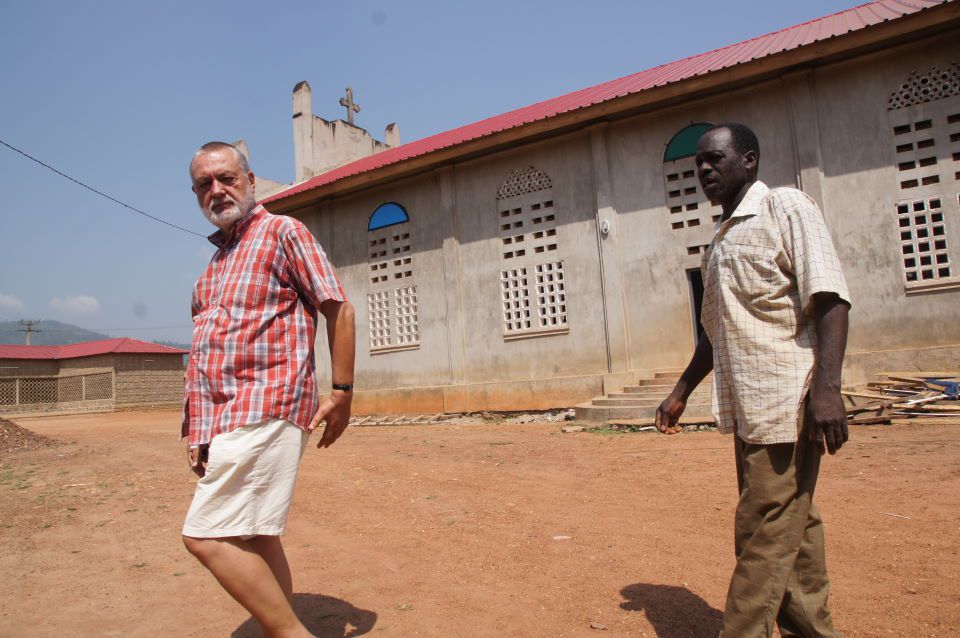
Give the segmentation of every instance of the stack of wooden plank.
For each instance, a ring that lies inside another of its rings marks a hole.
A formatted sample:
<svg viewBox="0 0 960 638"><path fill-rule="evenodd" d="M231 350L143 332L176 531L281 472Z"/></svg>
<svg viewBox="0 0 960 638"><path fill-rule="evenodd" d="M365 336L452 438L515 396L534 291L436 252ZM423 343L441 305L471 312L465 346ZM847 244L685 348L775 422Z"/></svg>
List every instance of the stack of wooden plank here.
<svg viewBox="0 0 960 638"><path fill-rule="evenodd" d="M358 417L356 416L350 418L349 426L385 426L408 425L418 425L439 424L444 422L457 415L432 414L410 414L406 415L374 415Z"/></svg>
<svg viewBox="0 0 960 638"><path fill-rule="evenodd" d="M960 371L926 373L886 372L880 373L862 389L841 391L847 403L848 422L852 425L875 425L924 422L960 425Z"/></svg>

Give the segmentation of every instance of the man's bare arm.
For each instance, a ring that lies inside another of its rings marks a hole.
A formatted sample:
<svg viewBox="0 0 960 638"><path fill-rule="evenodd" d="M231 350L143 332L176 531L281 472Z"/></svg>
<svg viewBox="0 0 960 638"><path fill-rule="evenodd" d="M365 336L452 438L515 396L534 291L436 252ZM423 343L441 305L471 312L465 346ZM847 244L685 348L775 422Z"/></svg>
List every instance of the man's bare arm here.
<svg viewBox="0 0 960 638"><path fill-rule="evenodd" d="M660 432L671 434L678 432L682 429L678 424L690 395L713 368L713 350L711 342L705 333L701 333L699 342L690 362L678 381L674 389L656 410L656 426Z"/></svg>
<svg viewBox="0 0 960 638"><path fill-rule="evenodd" d="M341 302L329 300L320 305L320 312L325 316L331 360L332 378L333 385L352 385L354 381L355 351L355 312L353 306L347 301ZM332 390L328 399L321 404L309 427L311 431L316 428L325 420L326 424L323 435L318 443L318 447L329 447L337 440L347 427L351 413L352 391Z"/></svg>
<svg viewBox="0 0 960 638"><path fill-rule="evenodd" d="M809 418L808 435L813 440L820 440L830 454L835 454L849 438L846 413L841 394L841 375L847 337L849 317L849 304L833 293L818 293L813 296L814 318L818 339L817 356L812 378L807 409Z"/></svg>

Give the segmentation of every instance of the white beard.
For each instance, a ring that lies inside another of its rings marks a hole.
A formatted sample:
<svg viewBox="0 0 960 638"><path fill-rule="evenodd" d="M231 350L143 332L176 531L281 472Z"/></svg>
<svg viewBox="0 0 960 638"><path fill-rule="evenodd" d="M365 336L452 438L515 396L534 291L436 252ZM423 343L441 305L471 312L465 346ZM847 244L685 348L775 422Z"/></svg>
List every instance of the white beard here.
<svg viewBox="0 0 960 638"><path fill-rule="evenodd" d="M239 202L228 196L218 200L212 201L209 207L202 209L203 214L210 222L221 230L226 232L251 212L256 205L255 196L251 193L243 201ZM228 201L232 205L217 212L214 208Z"/></svg>

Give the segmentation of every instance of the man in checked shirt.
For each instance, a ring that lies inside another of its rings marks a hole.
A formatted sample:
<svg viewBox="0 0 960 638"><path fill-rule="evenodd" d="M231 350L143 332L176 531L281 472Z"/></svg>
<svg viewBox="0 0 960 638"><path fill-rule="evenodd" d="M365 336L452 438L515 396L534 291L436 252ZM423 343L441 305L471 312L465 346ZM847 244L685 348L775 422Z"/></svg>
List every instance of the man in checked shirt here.
<svg viewBox="0 0 960 638"><path fill-rule="evenodd" d="M848 439L845 410L840 393L840 377L848 327L849 293L829 234L817 204L802 192L791 188L770 189L757 179L760 147L752 130L740 124L721 124L706 131L699 141L696 159L699 180L707 197L724 210L703 260L704 296L701 321L704 329L691 361L672 392L657 409L656 424L661 433L675 434L688 397L712 369L714 373L713 411L720 431L733 434L740 497L735 514L736 567L729 587L721 634L727 638L770 637L776 624L784 637L837 636L828 606L829 583L826 572L822 521L812 501L822 453L835 454Z"/></svg>
<svg viewBox="0 0 960 638"><path fill-rule="evenodd" d="M311 636L292 611L292 578L281 542L299 465L310 432L327 421L318 448L330 447L346 429L351 409L355 339L354 311L320 245L299 220L270 214L255 202L255 179L244 156L233 145L213 141L199 148L190 165L192 187L204 216L220 230L208 238L218 249L194 288L192 308L195 329L186 380L182 435L189 438L188 465L200 477L182 532L185 546L260 623L266 635L278 637ZM322 402L316 388L314 350L318 313L324 315L331 358L332 390Z"/></svg>

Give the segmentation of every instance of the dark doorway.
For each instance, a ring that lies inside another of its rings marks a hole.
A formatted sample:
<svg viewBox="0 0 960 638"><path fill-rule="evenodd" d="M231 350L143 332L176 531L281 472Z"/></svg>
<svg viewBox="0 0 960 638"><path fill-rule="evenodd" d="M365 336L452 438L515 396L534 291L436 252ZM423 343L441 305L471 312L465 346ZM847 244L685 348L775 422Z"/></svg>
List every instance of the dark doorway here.
<svg viewBox="0 0 960 638"><path fill-rule="evenodd" d="M704 287L701 270L697 269L692 269L687 271L691 303L693 326L695 337L695 343L699 343L699 337L703 329L701 322L701 312L703 299Z"/></svg>

